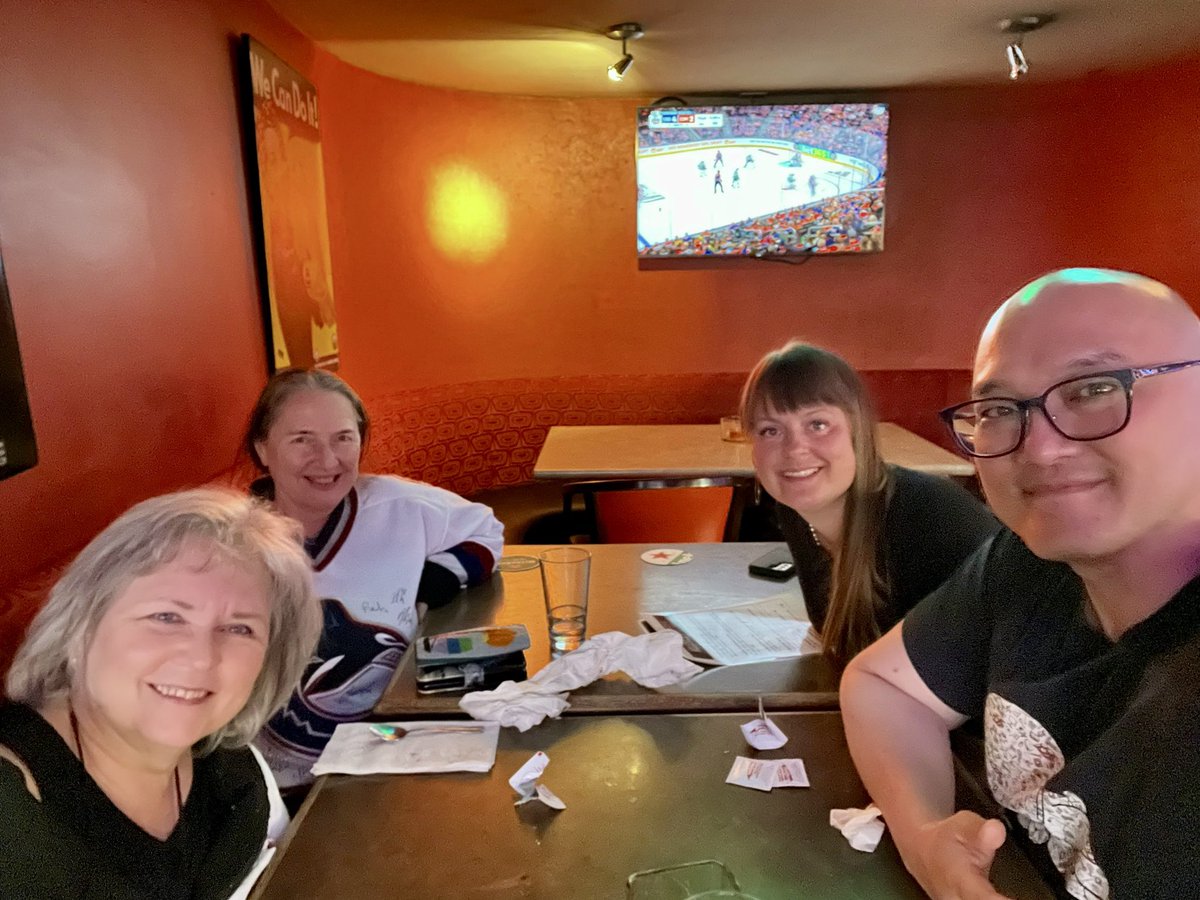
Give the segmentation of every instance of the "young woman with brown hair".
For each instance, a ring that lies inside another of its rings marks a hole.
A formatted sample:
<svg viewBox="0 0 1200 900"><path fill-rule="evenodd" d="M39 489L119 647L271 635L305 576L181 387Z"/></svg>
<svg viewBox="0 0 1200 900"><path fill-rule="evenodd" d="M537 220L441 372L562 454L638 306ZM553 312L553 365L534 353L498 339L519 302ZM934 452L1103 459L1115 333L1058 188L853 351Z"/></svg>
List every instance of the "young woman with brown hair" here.
<svg viewBox="0 0 1200 900"><path fill-rule="evenodd" d="M864 384L850 365L831 351L794 341L764 357L750 375L742 393L741 418L752 443L757 478L777 504L777 520L795 560L810 617L827 656L842 665L902 618L916 603L944 581L952 571L1000 526L990 512L964 489L948 479L885 464L878 451L875 414Z"/></svg>

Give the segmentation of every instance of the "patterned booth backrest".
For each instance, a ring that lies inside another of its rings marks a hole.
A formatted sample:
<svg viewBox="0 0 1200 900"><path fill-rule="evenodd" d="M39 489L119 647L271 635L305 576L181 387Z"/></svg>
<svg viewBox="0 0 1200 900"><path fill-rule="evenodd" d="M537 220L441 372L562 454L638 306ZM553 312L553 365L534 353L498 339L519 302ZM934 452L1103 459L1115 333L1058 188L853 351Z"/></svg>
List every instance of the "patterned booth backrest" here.
<svg viewBox="0 0 1200 900"><path fill-rule="evenodd" d="M372 418L372 435L363 463L363 471L397 474L442 486L466 496L532 481L532 468L550 427L559 425L659 424L715 422L735 411L745 373L694 373L603 376L591 375L495 380L408 390L363 399ZM968 395L971 374L965 370L872 370L861 373L874 396L881 420L892 421L944 446L948 446L936 416L936 410ZM25 630L49 589L79 547L58 560L0 589L0 674L5 673ZM216 483L245 487L254 475L248 459L211 479Z"/></svg>

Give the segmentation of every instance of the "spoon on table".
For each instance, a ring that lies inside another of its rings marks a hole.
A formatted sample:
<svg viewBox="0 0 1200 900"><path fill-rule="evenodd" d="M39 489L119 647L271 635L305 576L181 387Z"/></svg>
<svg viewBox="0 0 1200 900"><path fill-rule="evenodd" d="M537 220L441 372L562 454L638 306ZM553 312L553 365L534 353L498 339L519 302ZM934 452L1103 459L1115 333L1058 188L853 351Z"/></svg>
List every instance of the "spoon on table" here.
<svg viewBox="0 0 1200 900"><path fill-rule="evenodd" d="M414 736L426 734L451 733L482 733L485 727L479 724L465 725L443 725L421 726L406 728L398 725L382 724L371 724L369 730L384 741L396 741L408 736Z"/></svg>

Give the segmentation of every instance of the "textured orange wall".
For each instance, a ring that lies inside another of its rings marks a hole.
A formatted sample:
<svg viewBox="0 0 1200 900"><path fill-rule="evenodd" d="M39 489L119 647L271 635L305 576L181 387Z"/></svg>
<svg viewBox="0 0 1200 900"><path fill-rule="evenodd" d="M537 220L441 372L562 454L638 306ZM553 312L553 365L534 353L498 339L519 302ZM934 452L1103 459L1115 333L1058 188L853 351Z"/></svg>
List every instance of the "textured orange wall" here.
<svg viewBox="0 0 1200 900"><path fill-rule="evenodd" d="M633 102L516 98L434 89L390 81L327 59L317 63L329 132L325 142L344 372L365 392L512 376L745 370L768 348L796 334L836 348L864 368L963 368L970 364L973 342L990 309L1009 291L1040 272L1063 265L1100 264L1146 271L1200 299L1200 277L1187 251L1200 237L1200 201L1193 148L1199 136L1200 60L1064 83L899 91L884 94L892 103L886 252L875 256L813 259L800 267L750 260L638 264L634 250ZM467 163L494 181L509 203L508 243L493 259L478 265L444 260L428 239L424 208L433 170L448 162Z"/></svg>
<svg viewBox="0 0 1200 900"><path fill-rule="evenodd" d="M106 0L102 3L70 4L40 0L0 0L0 18L8 29L0 64L0 235L41 460L35 468L0 483L0 585L79 545L135 500L188 483L198 483L229 465L249 406L266 373L248 214L231 40L244 30L254 33L299 67L308 67L313 51L308 42L259 2Z"/></svg>
<svg viewBox="0 0 1200 900"><path fill-rule="evenodd" d="M74 5L42 0L0 0L0 18L20 30L0 54L0 231L42 461L37 468L0 483L0 585L76 547L135 499L209 477L231 463L247 407L261 382L265 364L251 241L231 39L248 30L315 81L321 93L336 291L346 375L367 395L502 377L742 371L765 349L796 333L838 348L865 369L964 367L975 331L999 295L1044 268L1081 261L1132 267L1167 279L1198 299L1200 275L1191 261L1200 226L1195 157L1200 60L1070 84L895 92L887 251L876 257L813 260L799 268L744 260L640 269L634 254L633 103L614 100L560 101L451 92L396 83L353 69L316 50L259 0L124 0ZM457 159L492 179L509 203L508 244L482 266L446 261L432 248L423 223L431 168Z"/></svg>

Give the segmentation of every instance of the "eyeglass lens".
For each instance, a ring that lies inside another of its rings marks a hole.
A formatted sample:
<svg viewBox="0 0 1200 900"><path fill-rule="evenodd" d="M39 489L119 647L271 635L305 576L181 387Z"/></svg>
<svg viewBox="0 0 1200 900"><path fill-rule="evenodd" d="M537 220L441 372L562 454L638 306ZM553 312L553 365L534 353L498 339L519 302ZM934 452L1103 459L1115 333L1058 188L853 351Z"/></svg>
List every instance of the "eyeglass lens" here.
<svg viewBox="0 0 1200 900"><path fill-rule="evenodd" d="M1068 438L1078 440L1094 440L1114 434L1124 426L1129 412L1129 395L1119 379L1107 375L1083 377L1059 384L1044 396L1044 410L1057 431ZM1021 442L1024 416L1020 405L1013 400L997 398L976 401L957 410L953 422L955 435L967 452L982 456L998 456L1014 451Z"/></svg>

